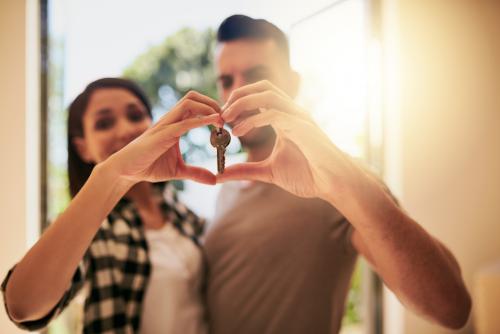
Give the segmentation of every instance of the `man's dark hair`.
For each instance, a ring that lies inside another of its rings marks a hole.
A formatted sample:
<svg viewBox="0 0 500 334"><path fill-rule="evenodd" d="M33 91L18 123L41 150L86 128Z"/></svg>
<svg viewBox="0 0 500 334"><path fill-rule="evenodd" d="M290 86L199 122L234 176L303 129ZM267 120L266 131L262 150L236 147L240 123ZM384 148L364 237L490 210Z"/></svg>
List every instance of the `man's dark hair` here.
<svg viewBox="0 0 500 334"><path fill-rule="evenodd" d="M240 39L246 39L244 38L261 40L270 39L274 41L278 47L283 53L286 59L287 63L289 63L289 46L287 38L283 31L273 24L266 20L262 19L255 19L245 15L232 15L224 20L220 25L217 32L217 42L227 42Z"/></svg>

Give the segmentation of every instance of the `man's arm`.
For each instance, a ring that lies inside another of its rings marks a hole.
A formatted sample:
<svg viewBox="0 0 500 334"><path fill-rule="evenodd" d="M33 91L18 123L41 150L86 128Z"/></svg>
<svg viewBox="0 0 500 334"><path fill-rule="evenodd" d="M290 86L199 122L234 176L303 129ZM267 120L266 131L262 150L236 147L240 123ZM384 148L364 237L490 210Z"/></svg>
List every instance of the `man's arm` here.
<svg viewBox="0 0 500 334"><path fill-rule="evenodd" d="M454 329L461 328L467 321L471 306L471 299L464 285L458 264L449 251L438 241L431 236L399 207L376 178L353 165L348 177L339 179L337 189L342 189L342 194L332 194L330 202L340 209L355 228L352 238L353 244L360 253L366 257L387 285L405 305L421 315L438 323L443 326Z"/></svg>
<svg viewBox="0 0 500 334"><path fill-rule="evenodd" d="M464 325L470 311L471 301L462 280L460 266L451 252L438 240L430 235L416 222L402 212L405 217L403 224L408 225L398 227L395 231L390 230L381 233L391 236L400 241L399 256L392 254L389 243L382 240L381 247L388 248L382 251L378 245L378 241L374 240L373 233L366 233L365 238L361 231L355 228L351 236L351 242L358 252L365 257L372 267L392 290L396 292L392 282L401 281L401 286L397 294L398 298L405 304L421 315L448 327L459 328ZM374 186L381 187L391 200L388 204L402 211L397 201L383 182L365 166L358 162L354 162L365 172L367 177L375 182ZM448 295L457 297L456 307L464 311L464 316L457 315L457 319L464 319L463 324L458 320L454 326L452 317L447 315L453 314L453 310L446 310L446 305L453 301ZM440 291L443 295L441 301L439 294L427 295L419 284L424 286L431 291ZM382 223L382 229L390 225ZM436 286L431 288L427 280ZM387 266L393 268L395 270L387 270ZM424 265L414 265L417 263L428 264ZM456 282L455 287L450 282ZM451 289L448 293L445 288ZM439 287L444 285L444 289Z"/></svg>
<svg viewBox="0 0 500 334"><path fill-rule="evenodd" d="M402 255L391 258L386 258L387 251L370 250L370 244L374 245L377 243L369 237L365 240L356 228L351 235L351 242L358 252L368 261L372 268L396 294L402 303L424 317L439 323L444 326L454 328L459 328L463 326L468 318L471 305L471 300L462 282L460 268L450 251L436 239L425 233L420 233L422 240L416 242L433 243L439 256L439 261L433 256L428 255L422 249L410 250L407 259ZM448 296L455 296L458 301L456 305L457 311L449 310L445 305L453 305L453 299ZM426 290L441 289L441 285L446 288L442 290L442 297L433 292L425 293ZM391 285L394 280L402 283L398 293L395 288ZM416 266L412 263L425 263L426 261L433 262L432 266ZM455 288L459 293L453 293L453 285L448 284L451 280L455 281ZM394 270L383 270L391 265L395 263ZM454 272L454 277L450 279L446 273ZM443 261L448 269L438 267ZM433 280L434 289L428 285ZM404 274L405 270L408 274L408 280ZM408 257L415 260L409 262ZM451 290L447 294L446 287ZM400 238L405 239L405 235Z"/></svg>
<svg viewBox="0 0 500 334"><path fill-rule="evenodd" d="M335 146L305 111L298 106L285 94L267 80L235 89L222 111L222 118L227 122L236 122L232 130L234 135L243 136L254 128L271 125L276 133L276 143L270 156L263 161L234 165L227 168L223 174L217 176L218 183L234 179L256 180L274 184L298 196L322 198L338 209L355 228L354 244L373 264L386 283L407 306L446 327L461 328L467 320L471 306L471 301L462 279L458 265L450 252L400 209L379 180L366 171ZM246 118L240 116L252 110L261 111Z"/></svg>

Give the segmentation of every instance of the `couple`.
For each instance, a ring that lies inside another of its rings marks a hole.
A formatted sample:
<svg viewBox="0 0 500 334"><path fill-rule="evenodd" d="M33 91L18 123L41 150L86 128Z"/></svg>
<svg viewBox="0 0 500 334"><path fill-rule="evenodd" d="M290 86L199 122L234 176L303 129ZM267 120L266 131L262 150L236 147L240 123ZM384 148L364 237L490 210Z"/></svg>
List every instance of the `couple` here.
<svg viewBox="0 0 500 334"><path fill-rule="evenodd" d="M298 75L290 68L288 46L285 34L269 22L236 15L228 18L219 27L216 59L219 92L224 106L196 92L190 92L156 123L152 125L150 105L141 90L131 82L120 79L103 79L93 82L71 103L68 124L68 139L70 188L73 199L69 205L24 257L8 274L2 285L7 312L15 323L26 329L42 328L65 307L82 288L86 291L84 333L335 333L339 331L350 280L357 254L362 254L400 300L422 316L449 328L459 328L466 322L470 309L470 299L454 256L399 208L383 184L338 149L303 110L293 102L299 83ZM231 124L233 135L239 137L248 154L248 162L226 168L224 174L216 176L205 169L184 165L178 147L179 136L194 128L208 125L221 126L225 123ZM174 179L189 179L208 184L237 180L253 181L225 183L220 193L215 222L199 244L204 222L179 203L168 181Z"/></svg>

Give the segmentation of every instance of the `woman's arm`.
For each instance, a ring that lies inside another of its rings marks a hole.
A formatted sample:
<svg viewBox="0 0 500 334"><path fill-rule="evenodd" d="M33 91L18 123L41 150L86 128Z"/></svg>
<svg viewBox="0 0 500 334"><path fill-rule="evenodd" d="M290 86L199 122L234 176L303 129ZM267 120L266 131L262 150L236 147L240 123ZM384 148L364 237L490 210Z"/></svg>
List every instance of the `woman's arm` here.
<svg viewBox="0 0 500 334"><path fill-rule="evenodd" d="M222 126L223 122L218 112L219 108L215 101L196 92L190 92L168 113L153 126L126 146L95 167L90 177L68 207L56 220L16 266L7 283L5 291L5 301L9 314L14 321L21 322L40 319L51 311L63 295L69 285L77 267L104 219L116 204L135 183L142 181L154 182L175 179L192 179L203 183L215 184L215 175L204 169L185 165L180 154L179 137L191 129L208 125Z"/></svg>
<svg viewBox="0 0 500 334"><path fill-rule="evenodd" d="M17 265L10 278L5 291L5 301L11 317L17 322L22 322L40 319L49 313L60 299L66 290L77 267L103 220L133 183L119 178L112 168L105 163L95 167L87 182L65 211L61 214Z"/></svg>

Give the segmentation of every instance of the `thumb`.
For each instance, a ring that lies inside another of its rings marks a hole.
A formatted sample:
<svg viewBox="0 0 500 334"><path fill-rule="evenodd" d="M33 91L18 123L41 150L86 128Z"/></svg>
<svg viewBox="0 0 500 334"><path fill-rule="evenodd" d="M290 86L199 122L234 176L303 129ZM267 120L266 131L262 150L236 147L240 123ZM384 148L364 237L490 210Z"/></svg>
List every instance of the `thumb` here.
<svg viewBox="0 0 500 334"><path fill-rule="evenodd" d="M233 180L246 180L267 182L271 182L271 174L269 164L267 161L262 161L258 162L250 162L237 164L226 168L223 173L216 176L217 180L217 183L220 183Z"/></svg>
<svg viewBox="0 0 500 334"><path fill-rule="evenodd" d="M178 177L182 179L189 179L201 183L205 184L212 185L216 184L216 176L209 171L203 168L185 165L180 168L177 174Z"/></svg>

